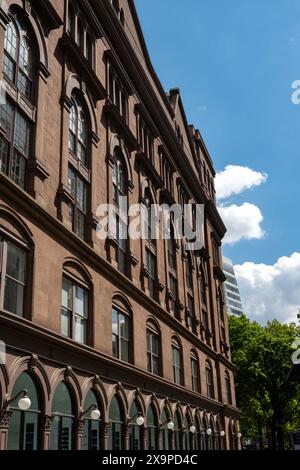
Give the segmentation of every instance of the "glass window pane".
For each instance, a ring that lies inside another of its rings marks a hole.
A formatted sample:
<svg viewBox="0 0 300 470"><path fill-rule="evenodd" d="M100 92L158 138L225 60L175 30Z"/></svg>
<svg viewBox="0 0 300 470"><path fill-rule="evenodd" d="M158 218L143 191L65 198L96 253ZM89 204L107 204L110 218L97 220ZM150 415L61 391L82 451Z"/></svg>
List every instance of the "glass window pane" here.
<svg viewBox="0 0 300 470"><path fill-rule="evenodd" d="M22 188L24 189L25 187L25 183L26 163L26 159L19 152L15 151L13 154L12 164L11 175L11 179L18 185Z"/></svg>
<svg viewBox="0 0 300 470"><path fill-rule="evenodd" d="M74 419L70 418L63 417L62 420L61 437L60 450L65 451L67 451L72 450L73 446L72 438L73 430L73 420Z"/></svg>
<svg viewBox="0 0 300 470"><path fill-rule="evenodd" d="M24 296L24 287L15 281L11 279L7 278L6 281L4 295L4 310L5 310L19 316L23 316Z"/></svg>
<svg viewBox="0 0 300 470"><path fill-rule="evenodd" d="M65 383L61 382L57 387L55 393L52 406L52 414L58 413L61 414L73 415L73 408L70 394L68 389Z"/></svg>
<svg viewBox="0 0 300 470"><path fill-rule="evenodd" d="M125 315L119 315L120 334L122 337L128 340L130 339L130 331L129 318Z"/></svg>
<svg viewBox="0 0 300 470"><path fill-rule="evenodd" d="M20 437L21 425L21 412L16 410L12 413L9 423L8 445L8 450L21 450L20 447L21 441Z"/></svg>
<svg viewBox="0 0 300 470"><path fill-rule="evenodd" d="M33 57L31 47L29 40L25 37L23 36L20 43L19 60L19 65L23 72L30 78L32 78L33 64Z"/></svg>
<svg viewBox="0 0 300 470"><path fill-rule="evenodd" d="M3 68L3 72L13 83L15 80L15 76L16 66L15 61L10 58L6 53L4 53Z"/></svg>
<svg viewBox="0 0 300 470"><path fill-rule="evenodd" d="M20 282L25 283L26 258L26 254L21 250L8 242L7 247L7 264L6 271L7 275Z"/></svg>
<svg viewBox="0 0 300 470"><path fill-rule="evenodd" d="M114 396L111 401L109 412L109 420L112 421L121 422L122 420L122 414L120 406L118 399Z"/></svg>
<svg viewBox="0 0 300 470"><path fill-rule="evenodd" d="M75 313L85 318L89 317L88 316L88 295L87 291L76 285L75 290Z"/></svg>
<svg viewBox="0 0 300 470"><path fill-rule="evenodd" d="M50 446L51 450L59 450L59 433L60 421L60 417L56 416L53 420L51 424L51 444Z"/></svg>
<svg viewBox="0 0 300 470"><path fill-rule="evenodd" d="M159 358L155 356L152 356L153 370L153 374L159 375Z"/></svg>
<svg viewBox="0 0 300 470"><path fill-rule="evenodd" d="M62 309L61 316L61 334L67 337L70 337L71 335L71 314L68 310Z"/></svg>
<svg viewBox="0 0 300 470"><path fill-rule="evenodd" d="M75 216L75 232L81 239L85 239L85 215L78 209L76 210L74 210Z"/></svg>
<svg viewBox="0 0 300 470"><path fill-rule="evenodd" d="M70 166L68 169L68 188L72 196L75 198L76 190L76 178L75 173Z"/></svg>
<svg viewBox="0 0 300 470"><path fill-rule="evenodd" d="M9 148L8 142L1 136L0 137L0 171L7 175L8 174L9 166L8 167L9 163L8 160L9 156L8 152Z"/></svg>
<svg viewBox="0 0 300 470"><path fill-rule="evenodd" d="M31 81L20 69L18 77L18 88L22 94L24 94L29 100L31 97Z"/></svg>
<svg viewBox="0 0 300 470"><path fill-rule="evenodd" d="M118 313L114 308L112 311L112 331L114 334L118 334Z"/></svg>
<svg viewBox="0 0 300 470"><path fill-rule="evenodd" d="M18 38L16 28L13 22L10 22L7 26L5 37L5 46L4 44L5 49L8 53L14 60L16 59L17 51L17 44Z"/></svg>
<svg viewBox="0 0 300 470"><path fill-rule="evenodd" d="M65 278L63 278L62 295L62 306L66 308L67 309L72 310L72 283L68 280Z"/></svg>
<svg viewBox="0 0 300 470"><path fill-rule="evenodd" d="M152 337L152 348L153 354L158 355L159 355L159 339L157 335L153 334Z"/></svg>
<svg viewBox="0 0 300 470"><path fill-rule="evenodd" d="M15 134L15 147L26 157L28 157L29 149L30 126L30 125L27 119L17 111L16 115Z"/></svg>
<svg viewBox="0 0 300 470"><path fill-rule="evenodd" d="M24 413L25 417L24 418L24 435L23 439L24 445L24 450L37 450L38 444L38 433L39 415L34 413L26 412L28 413Z"/></svg>
<svg viewBox="0 0 300 470"><path fill-rule="evenodd" d="M117 358L119 358L119 351L118 342L118 338L117 336L113 334L112 337L112 346L113 356Z"/></svg>
<svg viewBox="0 0 300 470"><path fill-rule="evenodd" d="M129 362L130 357L129 352L129 342L125 340L122 337L121 342L121 359L126 362Z"/></svg>
<svg viewBox="0 0 300 470"><path fill-rule="evenodd" d="M0 121L1 125L5 130L7 134L7 137L10 137L11 133L12 126L13 112L13 108L11 104L7 101L6 102L6 103L0 105Z"/></svg>
<svg viewBox="0 0 300 470"><path fill-rule="evenodd" d="M87 188L85 183L79 178L77 178L77 203L82 212L86 213L87 205Z"/></svg>
<svg viewBox="0 0 300 470"><path fill-rule="evenodd" d="M74 340L78 342L84 344L87 342L87 324L86 320L80 317L76 316L75 319L75 331Z"/></svg>

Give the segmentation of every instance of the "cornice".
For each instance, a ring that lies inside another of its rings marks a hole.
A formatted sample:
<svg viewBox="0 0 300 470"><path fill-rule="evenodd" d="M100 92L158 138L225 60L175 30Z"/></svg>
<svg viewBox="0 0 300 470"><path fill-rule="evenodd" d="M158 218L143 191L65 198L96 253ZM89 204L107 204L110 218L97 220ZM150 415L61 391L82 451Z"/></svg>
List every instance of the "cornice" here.
<svg viewBox="0 0 300 470"><path fill-rule="evenodd" d="M62 19L59 15L57 11L53 6L49 0L31 0L32 5L34 8L36 12L40 13L41 18L43 19L46 27L48 31L55 30L53 29L58 29L63 23Z"/></svg>

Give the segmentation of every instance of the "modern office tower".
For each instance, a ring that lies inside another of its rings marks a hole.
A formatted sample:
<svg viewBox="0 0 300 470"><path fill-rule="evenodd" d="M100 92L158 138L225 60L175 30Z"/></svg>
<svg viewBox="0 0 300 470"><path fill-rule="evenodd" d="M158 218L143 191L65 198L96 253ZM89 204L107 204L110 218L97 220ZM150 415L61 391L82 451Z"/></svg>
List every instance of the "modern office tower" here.
<svg viewBox="0 0 300 470"><path fill-rule="evenodd" d="M243 310L241 298L237 280L236 277L233 264L231 260L223 256L223 270L226 277L225 286L225 296L226 300L227 312L229 314L240 316L244 313Z"/></svg>

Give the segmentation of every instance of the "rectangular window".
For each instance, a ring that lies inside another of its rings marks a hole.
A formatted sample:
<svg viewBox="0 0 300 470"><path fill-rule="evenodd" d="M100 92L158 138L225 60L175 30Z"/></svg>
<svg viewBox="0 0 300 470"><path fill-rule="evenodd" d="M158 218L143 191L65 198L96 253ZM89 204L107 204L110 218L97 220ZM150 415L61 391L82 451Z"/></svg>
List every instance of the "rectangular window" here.
<svg viewBox="0 0 300 470"><path fill-rule="evenodd" d="M177 279L171 274L169 274L169 279L170 299L170 308L175 315L177 309L176 305L178 298L178 288Z"/></svg>
<svg viewBox="0 0 300 470"><path fill-rule="evenodd" d="M112 311L112 348L113 356L121 360L126 362L130 362L131 358L130 341L130 321L129 316L114 308Z"/></svg>
<svg viewBox="0 0 300 470"><path fill-rule="evenodd" d="M147 268L149 276L148 279L148 287L151 298L155 299L155 289L156 269L156 256L148 249L146 249L146 254Z"/></svg>
<svg viewBox="0 0 300 470"><path fill-rule="evenodd" d="M26 172L27 161L29 157L30 142L31 136L31 125L28 119L23 116L8 100L6 103L0 106L0 126L6 131L5 135L0 137L0 170L8 176L19 186L24 189L25 188Z"/></svg>
<svg viewBox="0 0 300 470"><path fill-rule="evenodd" d="M160 356L159 347L159 335L151 330L147 330L147 354L148 372L149 372L156 375L160 375L160 365L159 354Z"/></svg>
<svg viewBox="0 0 300 470"><path fill-rule="evenodd" d="M226 395L226 399L228 404L232 404L232 400L231 387L230 379L228 375L226 373L225 378Z"/></svg>
<svg viewBox="0 0 300 470"><path fill-rule="evenodd" d="M70 166L69 168L68 183L68 187L71 194L74 199L74 204L71 204L70 209L70 219L72 223L73 230L81 239L85 239L85 222L87 214L87 208L88 190L88 186Z"/></svg>
<svg viewBox="0 0 300 470"><path fill-rule="evenodd" d="M7 241L0 236L0 276L1 284L0 295L1 303L0 307L9 312L22 317L24 313L24 302L26 279L26 253L15 245Z"/></svg>
<svg viewBox="0 0 300 470"><path fill-rule="evenodd" d="M208 363L206 366L206 374L207 392L207 396L210 398L214 399L215 397L214 391L213 376L212 369L210 365Z"/></svg>
<svg viewBox="0 0 300 470"><path fill-rule="evenodd" d="M183 385L182 363L182 354L180 349L176 346L172 346L173 367L173 373L174 383L181 385Z"/></svg>
<svg viewBox="0 0 300 470"><path fill-rule="evenodd" d="M82 344L87 344L88 316L88 291L77 285L65 277L63 279L61 305L61 334L67 337L69 337Z"/></svg>
<svg viewBox="0 0 300 470"><path fill-rule="evenodd" d="M192 383L192 388L194 392L200 393L200 388L199 369L199 363L196 357L191 357L191 365Z"/></svg>

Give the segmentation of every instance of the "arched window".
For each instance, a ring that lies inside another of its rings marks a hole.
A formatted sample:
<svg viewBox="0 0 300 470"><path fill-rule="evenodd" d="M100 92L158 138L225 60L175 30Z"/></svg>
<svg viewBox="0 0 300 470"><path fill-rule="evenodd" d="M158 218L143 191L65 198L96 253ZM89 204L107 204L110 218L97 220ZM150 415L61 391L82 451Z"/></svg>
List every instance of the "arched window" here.
<svg viewBox="0 0 300 470"><path fill-rule="evenodd" d="M0 105L0 124L5 132L0 134L0 170L22 188L26 189L27 162L30 156L30 148L32 144L32 133L33 127L31 118L21 109L20 100L7 95L5 103ZM34 88L35 82L35 66L34 57L37 57L37 52L34 51L33 42L26 22L14 11L10 11L10 22L7 26L5 37L3 67L3 75L17 90L22 95L29 101L33 102L35 98Z"/></svg>
<svg viewBox="0 0 300 470"><path fill-rule="evenodd" d="M90 410L85 414L83 416L84 422L83 437L83 441L82 450L102 450L102 423L101 418L98 420L93 420L91 417L91 410L93 405L97 406L99 410L102 410L102 406L100 405L96 395L94 391L90 390L87 395L86 399L84 403L84 410Z"/></svg>
<svg viewBox="0 0 300 470"><path fill-rule="evenodd" d="M213 372L211 364L209 361L206 361L205 367L206 373L206 380L207 396L210 398L214 399L215 397L214 387Z"/></svg>
<svg viewBox="0 0 300 470"><path fill-rule="evenodd" d="M199 364L199 360L197 354L193 351L192 350L190 360L191 358L191 374L192 388L194 392L200 393L200 372L199 374L200 369Z"/></svg>
<svg viewBox="0 0 300 470"><path fill-rule="evenodd" d="M148 276L148 288L150 295L153 299L158 300L157 295L157 288L156 284L157 276L157 245L156 240L154 237L154 231L155 217L153 200L148 192L146 194L146 215L147 219L146 234L145 253L146 265Z"/></svg>
<svg viewBox="0 0 300 470"><path fill-rule="evenodd" d="M154 405L150 405L147 416L147 424L148 438L147 436L148 441L147 450L158 450L157 427L157 422L155 410L153 406Z"/></svg>
<svg viewBox="0 0 300 470"><path fill-rule="evenodd" d="M72 224L73 230L80 238L86 239L86 219L88 212L89 200L89 192L90 180L86 169L90 166L90 160L88 138L90 131L89 123L84 108L82 100L78 96L73 95L72 100L72 105L70 110L69 131L69 152L68 185L69 190L73 198L73 202L70 205L70 220Z"/></svg>
<svg viewBox="0 0 300 470"><path fill-rule="evenodd" d="M28 411L21 411L18 406L19 396L10 406L10 410L12 413L9 424L8 443L8 450L39 450L41 447L41 431L40 427L41 423L41 402L39 390L32 378L28 373L22 373L17 379L12 392L12 397L17 396L21 391L26 390L31 401L31 405Z"/></svg>
<svg viewBox="0 0 300 470"><path fill-rule="evenodd" d="M161 415L161 423L162 443L162 450L170 450L170 431L168 428L169 416L168 412L166 408L164 408Z"/></svg>
<svg viewBox="0 0 300 470"><path fill-rule="evenodd" d="M136 424L136 419L141 411L141 410L136 400L135 399L131 406L130 411L130 417L132 420L129 424L129 449L132 450L138 451L143 449L143 427Z"/></svg>
<svg viewBox="0 0 300 470"><path fill-rule="evenodd" d="M51 450L60 450L64 451L73 450L75 446L75 437L74 432L75 414L73 405L71 395L67 386L63 381L57 387L53 400L52 407L52 415L53 419L51 431Z"/></svg>
<svg viewBox="0 0 300 470"><path fill-rule="evenodd" d="M3 72L6 78L7 78L16 85L19 91L30 100L32 99L32 86L34 75L34 55L32 43L28 30L27 24L21 19L19 15L13 13L13 16L10 22L7 26L5 37Z"/></svg>
<svg viewBox="0 0 300 470"><path fill-rule="evenodd" d="M186 416L184 423L184 425L183 442L184 450L192 450L192 444L193 434L190 432L191 422Z"/></svg>
<svg viewBox="0 0 300 470"><path fill-rule="evenodd" d="M177 306L178 300L178 287L177 264L177 246L175 238L174 228L172 224L171 225L170 239L167 241L168 259L168 263L169 285L169 309L172 314L176 316L178 315L178 310Z"/></svg>
<svg viewBox="0 0 300 470"><path fill-rule="evenodd" d="M128 177L122 152L117 148L115 156L115 160L113 168L113 199L115 206L115 237L118 249L117 254L118 269L124 274L128 274L127 266L128 238Z"/></svg>
<svg viewBox="0 0 300 470"><path fill-rule="evenodd" d="M27 268L27 255L28 247L18 243L2 234L0 229L0 309L7 311L21 317L24 316L24 310L28 269Z"/></svg>
<svg viewBox="0 0 300 470"><path fill-rule="evenodd" d="M231 383L229 375L227 371L225 371L225 381L226 399L226 403L231 404L232 404L232 396L231 387Z"/></svg>
<svg viewBox="0 0 300 470"><path fill-rule="evenodd" d="M109 450L113 450L118 451L123 449L124 445L124 421L123 414L119 400L115 395L112 399L110 406L109 413L110 428L109 429Z"/></svg>
<svg viewBox="0 0 300 470"><path fill-rule="evenodd" d="M180 385L184 385L183 369L183 365L182 348L180 344L176 338L172 338L172 355L173 375L174 383Z"/></svg>
<svg viewBox="0 0 300 470"><path fill-rule="evenodd" d="M186 264L186 278L187 300L187 326L190 328L196 333L195 312L194 289L193 282L193 267L192 260L190 252L187 253Z"/></svg>
<svg viewBox="0 0 300 470"><path fill-rule="evenodd" d="M182 450L181 439L181 419L178 411L176 411L174 421L174 450Z"/></svg>
<svg viewBox="0 0 300 470"><path fill-rule="evenodd" d="M112 349L114 357L125 362L131 362L132 355L131 351L132 349L131 320L129 312L117 305L113 306L112 313Z"/></svg>
<svg viewBox="0 0 300 470"><path fill-rule="evenodd" d="M162 368L161 361L161 343L160 332L154 323L149 321L147 324L146 332L147 336L147 370L151 373L157 375L161 375Z"/></svg>
<svg viewBox="0 0 300 470"><path fill-rule="evenodd" d="M86 344L88 343L88 334L90 303L90 294L88 286L80 280L75 279L67 273L65 273L62 282L61 305L61 333L62 335L73 339L79 343Z"/></svg>

